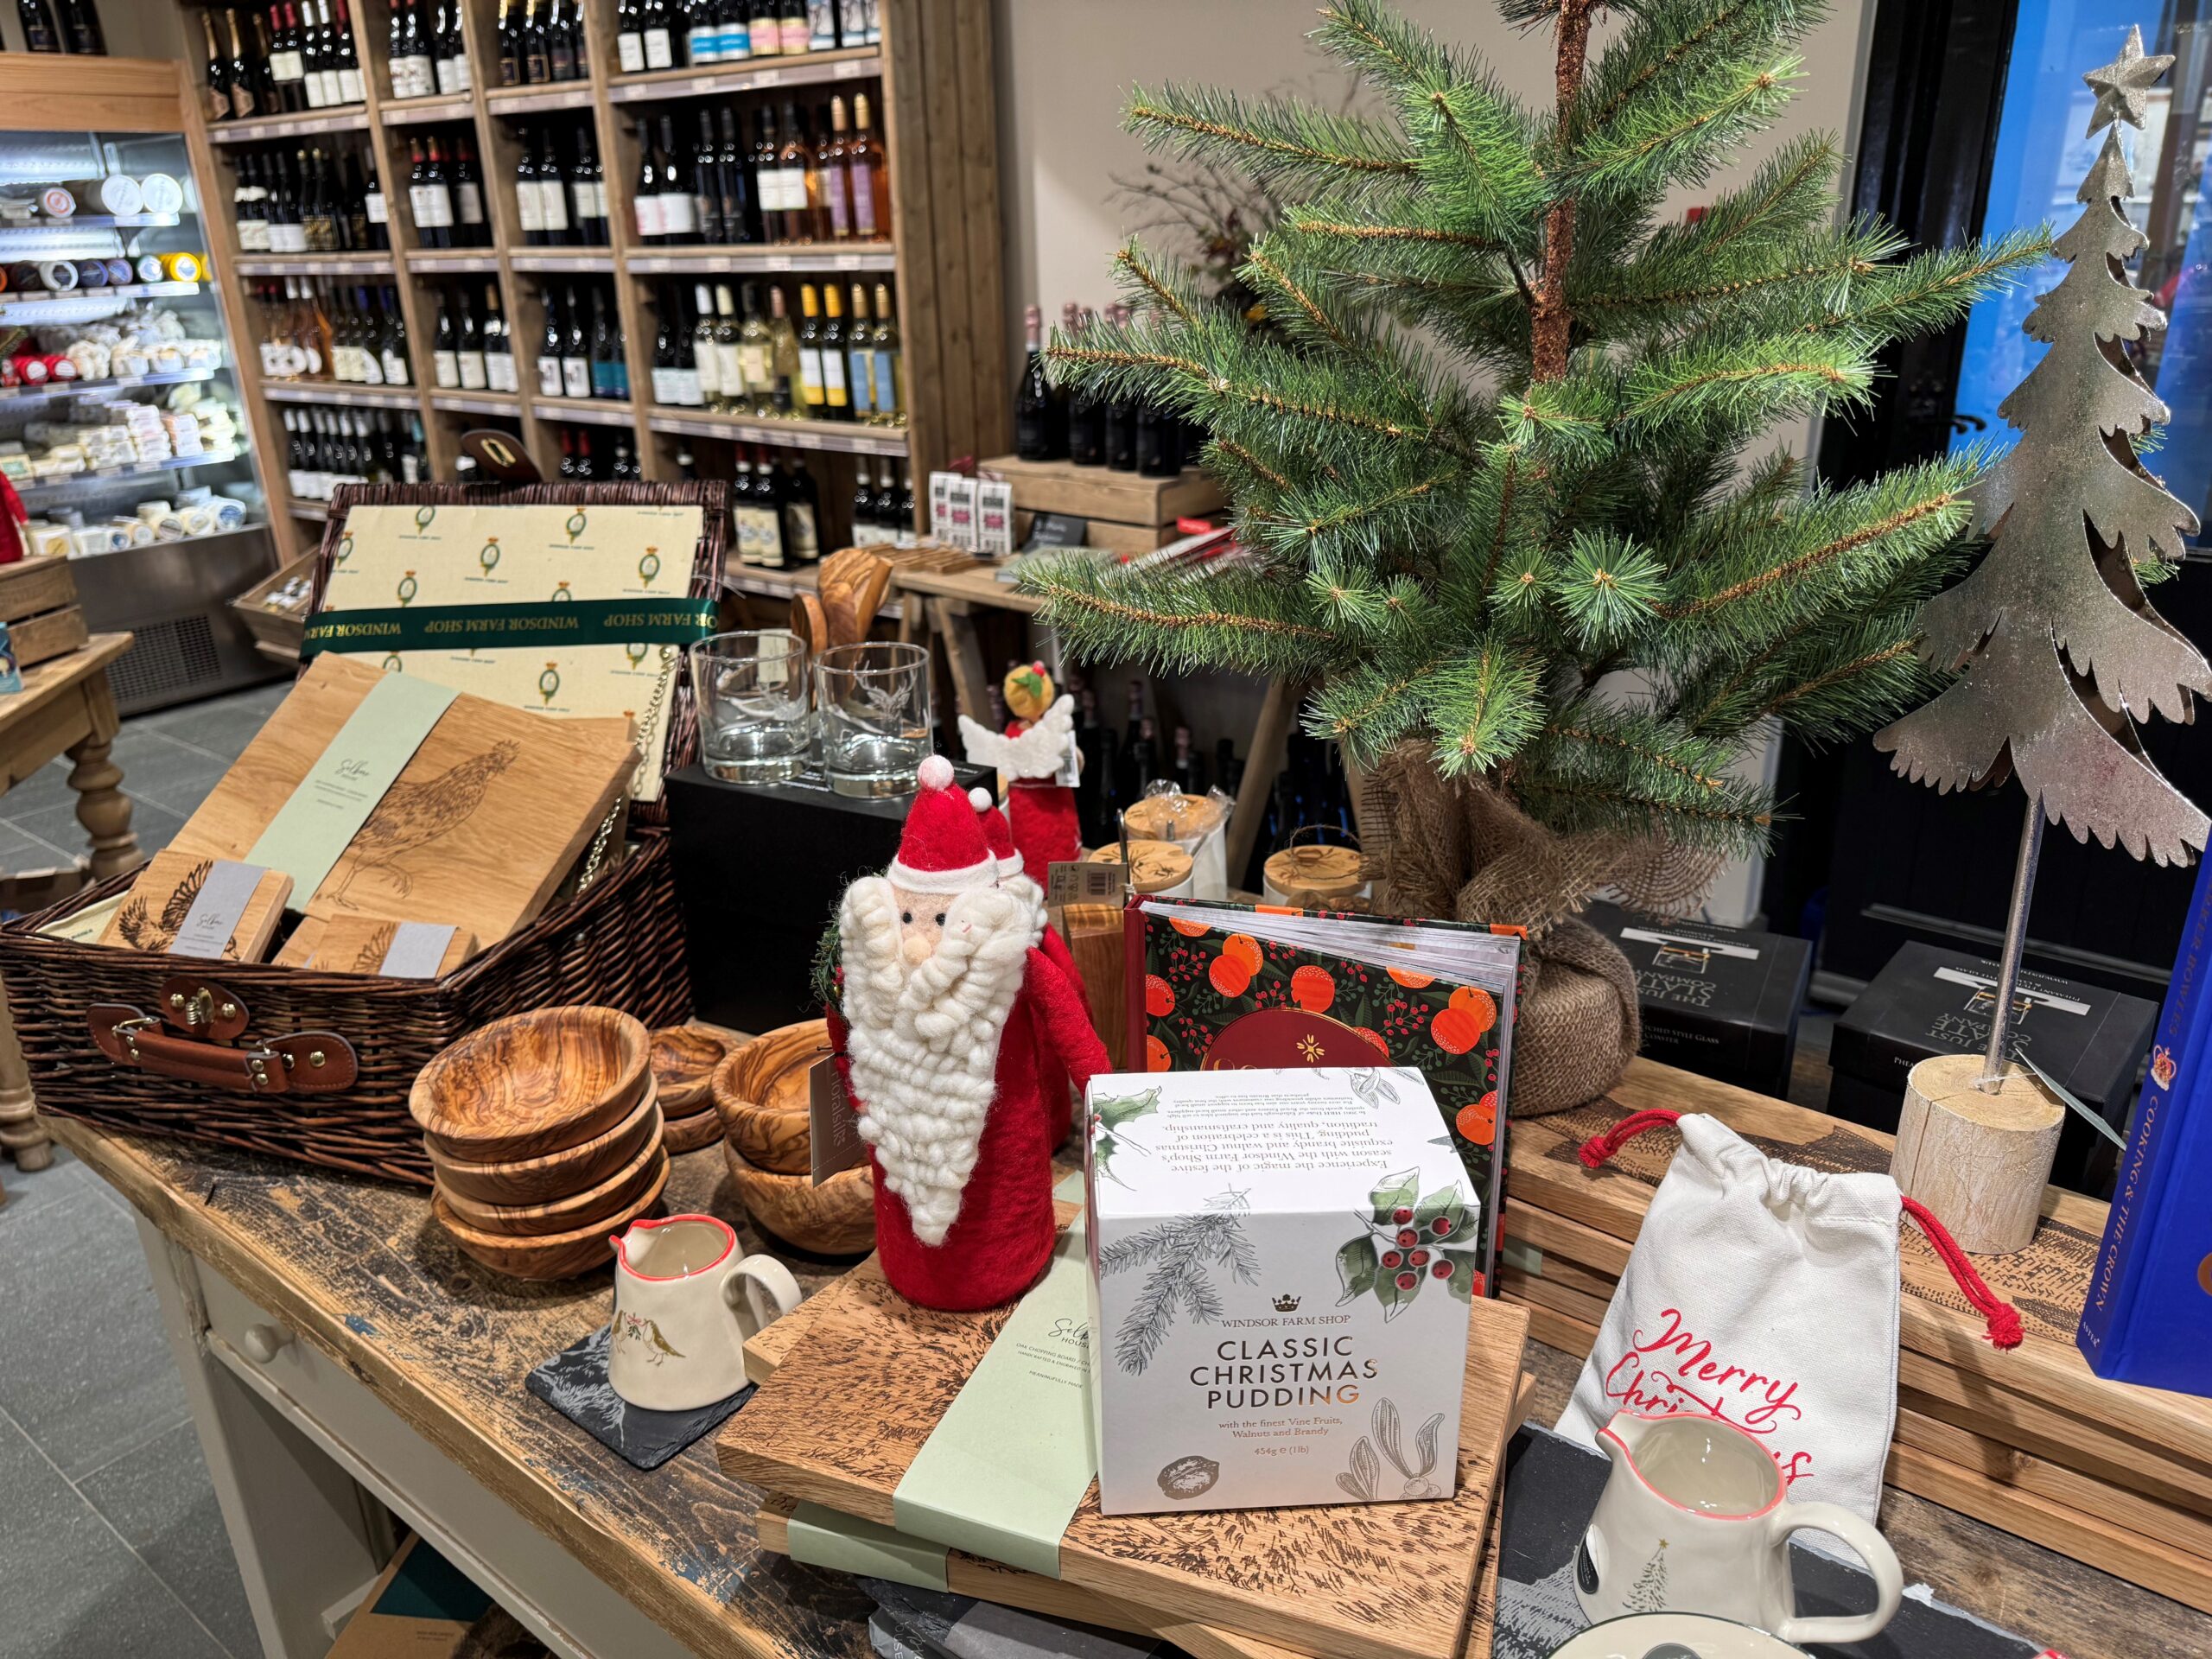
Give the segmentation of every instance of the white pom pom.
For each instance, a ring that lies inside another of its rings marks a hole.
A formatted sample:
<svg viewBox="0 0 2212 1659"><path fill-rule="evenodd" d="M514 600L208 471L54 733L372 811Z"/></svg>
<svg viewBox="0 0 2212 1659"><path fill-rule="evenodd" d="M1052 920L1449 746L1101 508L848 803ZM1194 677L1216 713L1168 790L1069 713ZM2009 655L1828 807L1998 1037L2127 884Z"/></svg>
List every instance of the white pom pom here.
<svg viewBox="0 0 2212 1659"><path fill-rule="evenodd" d="M976 812L981 813L989 810L994 803L989 790L979 785L970 789L969 798L971 805Z"/></svg>
<svg viewBox="0 0 2212 1659"><path fill-rule="evenodd" d="M924 759L918 770L918 781L921 787L931 789L944 789L952 783L954 776L952 765L946 758L934 753Z"/></svg>

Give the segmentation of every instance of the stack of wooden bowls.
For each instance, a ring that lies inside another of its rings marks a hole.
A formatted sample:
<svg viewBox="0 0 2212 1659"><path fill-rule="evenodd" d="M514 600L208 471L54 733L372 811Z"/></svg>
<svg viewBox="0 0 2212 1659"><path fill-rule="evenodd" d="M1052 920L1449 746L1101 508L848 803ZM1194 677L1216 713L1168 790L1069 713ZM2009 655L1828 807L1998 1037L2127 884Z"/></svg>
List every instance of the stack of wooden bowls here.
<svg viewBox="0 0 2212 1659"><path fill-rule="evenodd" d="M612 1262L608 1238L658 1203L669 1167L645 1028L634 1018L609 1007L578 1007L537 1010L494 1022L445 1048L419 1074L410 1095L410 1113L422 1128L435 1173L434 1214L463 1252L486 1268L518 1278L544 1281L570 1278Z"/></svg>
<svg viewBox="0 0 2212 1659"><path fill-rule="evenodd" d="M867 1164L838 1172L817 1185L810 1179L810 1072L830 1052L826 1022L818 1019L766 1033L730 1053L712 1075L712 1097L725 1132L725 1157L733 1186L754 1222L763 1231L802 1249L830 1255L862 1255L874 1247L872 1176Z"/></svg>
<svg viewBox="0 0 2212 1659"><path fill-rule="evenodd" d="M665 1027L651 1034L651 1062L664 1124L664 1141L671 1154L690 1153L711 1146L722 1138L722 1127L715 1106L711 1081L715 1070L730 1051L729 1042L695 1026Z"/></svg>

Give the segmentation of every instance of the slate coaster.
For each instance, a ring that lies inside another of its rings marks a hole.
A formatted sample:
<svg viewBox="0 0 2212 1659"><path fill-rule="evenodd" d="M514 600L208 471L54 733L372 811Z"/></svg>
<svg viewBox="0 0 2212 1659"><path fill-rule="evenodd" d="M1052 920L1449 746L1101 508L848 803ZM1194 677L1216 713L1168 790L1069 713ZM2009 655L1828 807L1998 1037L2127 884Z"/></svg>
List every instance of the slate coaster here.
<svg viewBox="0 0 2212 1659"><path fill-rule="evenodd" d="M537 1366L526 1378L528 1390L641 1471L655 1469L723 1423L744 1405L754 1390L751 1384L724 1400L685 1412L655 1411L628 1404L615 1394L607 1378L612 1325L606 1325Z"/></svg>

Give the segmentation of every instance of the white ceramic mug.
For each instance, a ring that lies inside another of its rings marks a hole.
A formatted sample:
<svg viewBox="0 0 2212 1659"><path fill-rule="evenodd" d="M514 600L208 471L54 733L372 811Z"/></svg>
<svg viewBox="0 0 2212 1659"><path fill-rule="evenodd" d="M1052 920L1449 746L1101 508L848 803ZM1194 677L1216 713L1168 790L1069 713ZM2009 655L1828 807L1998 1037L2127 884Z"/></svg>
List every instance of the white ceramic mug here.
<svg viewBox="0 0 2212 1659"><path fill-rule="evenodd" d="M742 1344L760 1329L798 1305L803 1294L787 1268L769 1255L740 1256L735 1230L719 1219L704 1215L682 1215L634 1222L624 1234L609 1237L618 1261L607 1376L615 1394L630 1404L654 1410L690 1410L728 1397L746 1385Z"/></svg>
<svg viewBox="0 0 2212 1659"><path fill-rule="evenodd" d="M1868 1638L1885 1627L1899 1606L1903 1579L1896 1556L1877 1529L1854 1513L1831 1503L1788 1503L1781 1471L1773 1456L1754 1436L1719 1419L1692 1414L1648 1415L1621 1412L1599 1434L1599 1446L1612 1460L1611 1472L1576 1557L1576 1589L1582 1609L1593 1623L1641 1612L1698 1612L1752 1625L1790 1643L1850 1643ZM1878 1605L1867 1615L1802 1619L1796 1617L1788 1540L1792 1532L1815 1529L1839 1537L1861 1557L1875 1583Z"/></svg>

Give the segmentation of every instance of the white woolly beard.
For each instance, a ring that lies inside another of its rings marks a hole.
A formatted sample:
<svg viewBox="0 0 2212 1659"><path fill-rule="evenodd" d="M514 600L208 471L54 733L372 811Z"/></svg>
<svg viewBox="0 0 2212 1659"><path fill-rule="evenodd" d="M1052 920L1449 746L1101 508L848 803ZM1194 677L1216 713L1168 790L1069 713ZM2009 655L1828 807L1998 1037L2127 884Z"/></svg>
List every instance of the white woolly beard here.
<svg viewBox="0 0 2212 1659"><path fill-rule="evenodd" d="M941 936L931 956L911 967L903 957L899 900L888 879L856 880L848 889L839 913L851 1075L861 1108L858 1131L875 1152L886 1185L906 1201L916 1236L925 1245L940 1245L958 1216L992 1100L1001 1033L1023 980L1027 950L1040 939L1046 917L1034 883L980 887L954 897L945 909Z"/></svg>

